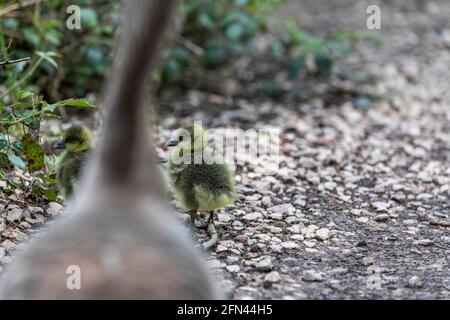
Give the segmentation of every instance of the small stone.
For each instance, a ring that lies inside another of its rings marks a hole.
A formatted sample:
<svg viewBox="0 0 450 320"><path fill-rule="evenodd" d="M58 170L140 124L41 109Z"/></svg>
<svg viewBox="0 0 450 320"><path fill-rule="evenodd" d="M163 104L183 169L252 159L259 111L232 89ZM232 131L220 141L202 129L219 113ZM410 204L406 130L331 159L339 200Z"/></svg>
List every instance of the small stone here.
<svg viewBox="0 0 450 320"><path fill-rule="evenodd" d="M421 280L418 276L412 276L408 281L409 286L413 288L419 288L423 286L423 284Z"/></svg>
<svg viewBox="0 0 450 320"><path fill-rule="evenodd" d="M207 267L213 269L222 268L223 266L221 261L217 259L210 259L212 260L207 260L206 265L207 263Z"/></svg>
<svg viewBox="0 0 450 320"><path fill-rule="evenodd" d="M363 223L367 223L369 220L369 218L367 217L362 217L354 219L358 222Z"/></svg>
<svg viewBox="0 0 450 320"><path fill-rule="evenodd" d="M228 265L227 267L226 265L226 270L231 273L236 273L240 271L240 266L238 265Z"/></svg>
<svg viewBox="0 0 450 320"><path fill-rule="evenodd" d="M5 249L6 249L7 252L11 251L16 245L15 243L8 239L4 240L1 244L1 246Z"/></svg>
<svg viewBox="0 0 450 320"><path fill-rule="evenodd" d="M434 245L434 241L430 239L420 239L416 241L414 241L414 244L418 245L427 246L432 246Z"/></svg>
<svg viewBox="0 0 450 320"><path fill-rule="evenodd" d="M302 243L304 243L306 247L311 248L315 247L317 243L317 241L315 240L306 240Z"/></svg>
<svg viewBox="0 0 450 320"><path fill-rule="evenodd" d="M391 205L387 202L382 202L378 201L380 202L374 202L370 204L378 211L386 211L390 206Z"/></svg>
<svg viewBox="0 0 450 320"><path fill-rule="evenodd" d="M326 182L322 184L323 188L326 190L330 191L334 191L336 188L337 184L334 182Z"/></svg>
<svg viewBox="0 0 450 320"><path fill-rule="evenodd" d="M316 231L316 238L323 241L328 239L329 237L329 232L330 232L328 228L323 228Z"/></svg>
<svg viewBox="0 0 450 320"><path fill-rule="evenodd" d="M4 231L6 227L6 224L5 226L4 222L0 221L0 233Z"/></svg>
<svg viewBox="0 0 450 320"><path fill-rule="evenodd" d="M303 224L302 223L298 224L293 225L287 229L289 230L293 233L298 234L302 232L300 231L304 228L305 228Z"/></svg>
<svg viewBox="0 0 450 320"><path fill-rule="evenodd" d="M233 239L238 242L242 242L242 243L248 240L248 236L244 234L242 234L237 236Z"/></svg>
<svg viewBox="0 0 450 320"><path fill-rule="evenodd" d="M23 214L22 210L18 208L15 208L8 212L6 216L6 219L11 222L18 221L22 218Z"/></svg>
<svg viewBox="0 0 450 320"><path fill-rule="evenodd" d="M281 245L283 248L288 249L294 249L299 248L299 245L296 243L292 241L285 241L287 242L282 242Z"/></svg>
<svg viewBox="0 0 450 320"><path fill-rule="evenodd" d="M374 258L372 257L364 257L362 260L362 261L365 266L369 266L374 264Z"/></svg>
<svg viewBox="0 0 450 320"><path fill-rule="evenodd" d="M218 213L217 216L218 221L225 223L228 223L235 219L234 218L233 216L227 213Z"/></svg>
<svg viewBox="0 0 450 320"><path fill-rule="evenodd" d="M244 227L243 223L237 220L235 221L234 221L232 225L234 230L236 231L240 231L244 229Z"/></svg>
<svg viewBox="0 0 450 320"><path fill-rule="evenodd" d="M255 221L263 218L262 214L258 212L252 212L254 213L249 213L245 215L241 218L247 221Z"/></svg>
<svg viewBox="0 0 450 320"><path fill-rule="evenodd" d="M262 205L267 208L268 206L269 208L272 204L271 198L268 196L264 196L261 201Z"/></svg>
<svg viewBox="0 0 450 320"><path fill-rule="evenodd" d="M261 195L259 194L252 194L254 195L246 196L245 199L247 201L256 201L261 199Z"/></svg>
<svg viewBox="0 0 450 320"><path fill-rule="evenodd" d="M323 281L323 273L314 271L315 270L307 270L303 272L302 280L309 282L318 282Z"/></svg>
<svg viewBox="0 0 450 320"><path fill-rule="evenodd" d="M380 214L374 217L374 221L379 222L383 222L388 220L389 219L389 215L387 214Z"/></svg>
<svg viewBox="0 0 450 320"><path fill-rule="evenodd" d="M260 271L264 271L267 272L272 270L273 269L273 265L271 260L269 257L265 257L263 258L261 260L261 258L254 264L254 268Z"/></svg>
<svg viewBox="0 0 450 320"><path fill-rule="evenodd" d="M44 210L40 207L28 207L28 210L33 214L43 214L44 212Z"/></svg>
<svg viewBox="0 0 450 320"><path fill-rule="evenodd" d="M315 225L309 225L309 226L302 229L301 230L302 235L306 238L309 239L315 238L316 234L316 230L320 228L319 227Z"/></svg>
<svg viewBox="0 0 450 320"><path fill-rule="evenodd" d="M293 205L289 204L281 204L268 208L267 211L268 213L274 220L276 216L279 220L283 218L284 215L289 216L294 214L295 213L295 209Z"/></svg>
<svg viewBox="0 0 450 320"><path fill-rule="evenodd" d="M278 272L276 271L272 271L265 276L264 281L266 282L273 283L277 283L281 281L281 278Z"/></svg>
<svg viewBox="0 0 450 320"><path fill-rule="evenodd" d="M403 219L403 224L408 225L416 225L417 223L417 221L413 219L405 219L404 221Z"/></svg>
<svg viewBox="0 0 450 320"><path fill-rule="evenodd" d="M64 208L62 205L56 202L50 202L48 207L46 211L47 214L51 216L57 215L61 213L63 213L62 212Z"/></svg>

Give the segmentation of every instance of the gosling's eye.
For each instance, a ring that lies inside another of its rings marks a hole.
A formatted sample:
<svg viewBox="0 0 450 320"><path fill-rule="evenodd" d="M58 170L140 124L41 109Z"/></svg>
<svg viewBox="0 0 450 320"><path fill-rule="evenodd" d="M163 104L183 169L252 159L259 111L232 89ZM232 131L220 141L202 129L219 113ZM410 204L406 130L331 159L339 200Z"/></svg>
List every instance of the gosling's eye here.
<svg viewBox="0 0 450 320"><path fill-rule="evenodd" d="M180 142L183 141L183 136L180 136L178 139Z"/></svg>

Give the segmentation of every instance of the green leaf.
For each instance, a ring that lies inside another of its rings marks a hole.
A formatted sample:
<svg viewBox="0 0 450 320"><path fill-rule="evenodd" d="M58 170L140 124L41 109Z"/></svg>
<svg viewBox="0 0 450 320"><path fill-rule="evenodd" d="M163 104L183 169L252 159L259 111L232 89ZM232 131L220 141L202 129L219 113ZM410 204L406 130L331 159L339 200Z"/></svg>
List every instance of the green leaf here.
<svg viewBox="0 0 450 320"><path fill-rule="evenodd" d="M45 111L47 111L53 113L58 106L58 104L46 104L43 109Z"/></svg>
<svg viewBox="0 0 450 320"><path fill-rule="evenodd" d="M226 29L226 36L231 40L236 40L240 38L243 34L243 29L241 25L239 24L233 24Z"/></svg>
<svg viewBox="0 0 450 320"><path fill-rule="evenodd" d="M45 191L44 189L44 194L47 199L47 200L52 201L56 201L57 199L57 194L55 190L51 189L46 189Z"/></svg>
<svg viewBox="0 0 450 320"><path fill-rule="evenodd" d="M9 152L8 154L8 158L11 163L18 168L24 170L26 166L24 161L19 157L14 154L15 153Z"/></svg>
<svg viewBox="0 0 450 320"><path fill-rule="evenodd" d="M7 147L8 145L8 141L3 139L0 139L0 150L1 150Z"/></svg>
<svg viewBox="0 0 450 320"><path fill-rule="evenodd" d="M43 147L37 144L32 138L30 134L25 134L22 138L23 151L24 151L26 158L28 171L32 172L38 170L43 166L44 162L44 151Z"/></svg>
<svg viewBox="0 0 450 320"><path fill-rule="evenodd" d="M304 69L304 62L302 59L298 58L294 59L292 59L288 64L288 74L290 79L295 79L297 76L299 71L303 69Z"/></svg>
<svg viewBox="0 0 450 320"><path fill-rule="evenodd" d="M35 47L38 47L39 45L40 40L39 36L36 31L32 28L27 28L22 31L24 38L29 42Z"/></svg>
<svg viewBox="0 0 450 320"><path fill-rule="evenodd" d="M9 164L9 160L7 154L3 153L0 153L0 168L3 168L8 166Z"/></svg>
<svg viewBox="0 0 450 320"><path fill-rule="evenodd" d="M34 93L29 91L18 91L16 95L17 99L21 99L20 100L30 97L34 95Z"/></svg>
<svg viewBox="0 0 450 320"><path fill-rule="evenodd" d="M70 106L79 107L94 108L95 106L90 102L86 99L71 99L73 98L65 100L55 103L59 106Z"/></svg>
<svg viewBox="0 0 450 320"><path fill-rule="evenodd" d="M81 21L82 27L90 29L95 28L98 24L98 19L96 11L90 8L83 8L81 11Z"/></svg>
<svg viewBox="0 0 450 320"><path fill-rule="evenodd" d="M26 108L24 107L28 108L33 107L33 104L32 103L28 103L18 102L20 103L15 103L9 106L12 108Z"/></svg>
<svg viewBox="0 0 450 320"><path fill-rule="evenodd" d="M226 51L224 48L220 47L214 47L216 48L211 48L207 50L204 56L202 57L201 62L205 67L213 67L221 64L225 62L227 57Z"/></svg>

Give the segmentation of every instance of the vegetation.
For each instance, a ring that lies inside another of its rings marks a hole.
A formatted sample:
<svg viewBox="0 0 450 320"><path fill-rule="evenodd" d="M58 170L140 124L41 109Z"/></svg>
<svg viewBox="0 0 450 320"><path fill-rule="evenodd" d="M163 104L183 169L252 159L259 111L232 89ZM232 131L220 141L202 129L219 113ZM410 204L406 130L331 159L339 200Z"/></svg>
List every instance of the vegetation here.
<svg viewBox="0 0 450 320"><path fill-rule="evenodd" d="M79 98L99 91L102 79L106 76L111 57L112 45L119 19L117 2L110 0L78 0L72 3L81 6L81 30L69 30L66 26L67 2L61 0L31 1L20 7L17 0L0 0L0 180L7 180L9 186L26 186L23 191L36 195L43 195L50 200L55 200L57 193L54 187L54 157L45 153L40 141L42 122L46 119L59 116L59 107L71 106L81 108L91 108L92 104L88 100ZM255 55L258 37L265 36L270 40L266 57L278 68L284 69L292 80L302 74L325 76L329 74L335 62L348 54L356 41L367 38L367 34L360 34L353 32L338 32L326 38L315 36L300 28L293 20L285 23L283 37L277 38L268 33L268 13L273 12L282 0L226 0L220 1L198 0L185 0L179 8L184 19L175 39L164 51L162 63L152 72L153 80L161 90L183 79L188 72L194 69L209 70L225 67L244 54L256 60L261 54ZM276 83L262 82L261 87L264 94L273 98L281 98L284 93ZM12 168L29 171L33 179L24 184L18 179L10 179L6 173Z"/></svg>

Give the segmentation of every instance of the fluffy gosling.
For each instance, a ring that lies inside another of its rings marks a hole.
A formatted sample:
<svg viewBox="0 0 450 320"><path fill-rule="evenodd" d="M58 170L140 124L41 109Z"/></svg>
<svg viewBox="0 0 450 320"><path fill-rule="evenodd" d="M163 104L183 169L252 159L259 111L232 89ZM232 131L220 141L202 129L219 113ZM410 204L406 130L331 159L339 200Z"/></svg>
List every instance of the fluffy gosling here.
<svg viewBox="0 0 450 320"><path fill-rule="evenodd" d="M219 163L204 152L207 140L204 130L200 126L193 124L189 124L184 126L177 131L175 139L166 144L172 148L168 162L168 170L174 192L177 199L184 208L188 210L191 218L191 224L194 231L198 231L198 228L208 227L208 231L211 236L211 241L204 244L205 248L211 247L217 242L217 234L214 227L214 210L228 206L235 200L235 188L233 180L228 168L225 164ZM206 222L197 222L197 214L199 210L209 212L209 216ZM213 233L216 238L213 240Z"/></svg>
<svg viewBox="0 0 450 320"><path fill-rule="evenodd" d="M65 149L65 150L59 163L57 171L57 179L59 187L65 197L69 197L73 194L75 186L80 176L81 171L91 151L90 147L91 145L91 132L87 127L80 125L74 125L65 131L63 140L54 145L56 149Z"/></svg>

